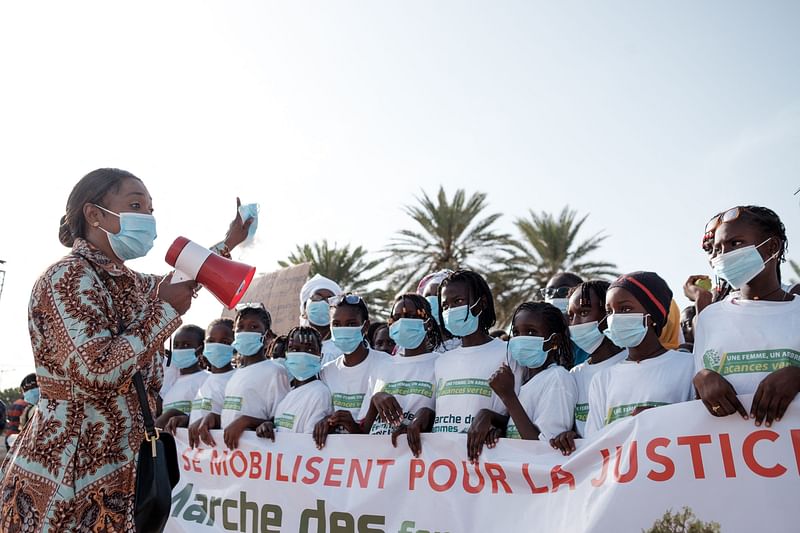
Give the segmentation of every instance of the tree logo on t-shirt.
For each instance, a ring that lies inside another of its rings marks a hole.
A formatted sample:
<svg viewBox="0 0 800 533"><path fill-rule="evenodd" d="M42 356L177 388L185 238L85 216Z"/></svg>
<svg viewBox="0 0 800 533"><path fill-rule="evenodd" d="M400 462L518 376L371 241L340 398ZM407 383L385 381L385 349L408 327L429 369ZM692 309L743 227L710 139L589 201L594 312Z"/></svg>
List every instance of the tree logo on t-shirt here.
<svg viewBox="0 0 800 533"><path fill-rule="evenodd" d="M709 349L703 354L704 366L705 368L719 372L720 368L719 367L721 363L721 358L717 350Z"/></svg>

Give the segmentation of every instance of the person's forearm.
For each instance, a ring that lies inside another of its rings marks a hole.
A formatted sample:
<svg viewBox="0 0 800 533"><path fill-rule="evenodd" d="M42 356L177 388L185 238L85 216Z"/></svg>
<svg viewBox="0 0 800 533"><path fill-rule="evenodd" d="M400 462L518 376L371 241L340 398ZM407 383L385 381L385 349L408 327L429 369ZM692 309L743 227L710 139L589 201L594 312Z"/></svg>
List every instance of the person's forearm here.
<svg viewBox="0 0 800 533"><path fill-rule="evenodd" d="M501 398L508 409L510 417L517 429L522 439L529 440L538 440L540 433L539 428L534 424L531 421L520 402L518 397L514 394L506 398Z"/></svg>
<svg viewBox="0 0 800 533"><path fill-rule="evenodd" d="M435 418L435 412L431 408L423 407L416 412L414 422L418 424L422 432L431 432Z"/></svg>

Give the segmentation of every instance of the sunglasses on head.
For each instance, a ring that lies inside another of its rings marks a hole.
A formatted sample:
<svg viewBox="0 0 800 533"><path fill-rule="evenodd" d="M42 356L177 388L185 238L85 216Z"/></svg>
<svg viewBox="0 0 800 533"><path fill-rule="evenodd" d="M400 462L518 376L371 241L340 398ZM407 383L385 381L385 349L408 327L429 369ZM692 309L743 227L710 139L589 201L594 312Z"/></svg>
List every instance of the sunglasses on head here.
<svg viewBox="0 0 800 533"><path fill-rule="evenodd" d="M551 287L547 288L541 288L538 290L539 294L542 298L565 298L569 296L570 287Z"/></svg>
<svg viewBox="0 0 800 533"><path fill-rule="evenodd" d="M365 302L361 296L354 294L346 294L344 295L338 295L327 299L328 305L335 307L343 303L351 305L357 305Z"/></svg>
<svg viewBox="0 0 800 533"><path fill-rule="evenodd" d="M240 303L235 306L235 311L239 312L246 309L260 309L266 311L266 308L264 304L260 302L249 302L247 303Z"/></svg>

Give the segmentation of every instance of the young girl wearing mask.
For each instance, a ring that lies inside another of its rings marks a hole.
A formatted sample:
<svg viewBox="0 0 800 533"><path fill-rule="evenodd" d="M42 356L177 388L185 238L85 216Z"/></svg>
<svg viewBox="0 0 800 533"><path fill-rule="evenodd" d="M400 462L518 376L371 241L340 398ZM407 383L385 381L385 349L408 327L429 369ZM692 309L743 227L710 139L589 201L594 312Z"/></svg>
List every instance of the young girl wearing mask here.
<svg viewBox="0 0 800 533"><path fill-rule="evenodd" d="M389 330L390 336L402 350L402 355L397 355L387 362L378 366L370 382L370 400L364 402L360 416L363 420L362 427L372 435L391 435L395 446L398 436L405 434L412 453L417 457L421 452L420 433L430 431L433 422L435 402L435 384L434 367L439 354L436 350L442 342L438 325L433 319L430 306L426 299L415 293L407 293L398 297L392 307Z"/></svg>
<svg viewBox="0 0 800 533"><path fill-rule="evenodd" d="M592 380L589 389L589 410L586 428L587 437L617 420L636 415L644 409L692 400L694 395L691 381L694 371L692 358L685 353L665 349L658 338L667 320L672 294L665 281L653 272L634 272L620 277L611 284L606 295L606 307L608 327L604 333L617 346L628 349L628 355L626 359L599 372Z"/></svg>
<svg viewBox="0 0 800 533"><path fill-rule="evenodd" d="M311 434L319 420L333 413L331 394L327 386L318 379L321 362L321 336L315 328L301 326L293 328L287 335L286 367L292 379L292 390L280 402L275 410L275 418L261 424L256 431L257 436L275 441L275 432L287 432Z"/></svg>
<svg viewBox="0 0 800 533"><path fill-rule="evenodd" d="M443 353L435 363L435 375L437 384L433 432L467 433L467 455L474 460L479 454L492 427L505 427L508 417L507 408L489 385L488 380L500 366L507 362L506 342L490 337L488 332L496 320L493 296L484 278L471 270L458 270L441 282L439 290L439 299L441 303L440 321L448 332L462 341L462 346ZM514 376L514 392L519 392L520 372L516 364L511 361Z"/></svg>
<svg viewBox="0 0 800 533"><path fill-rule="evenodd" d="M699 396L712 415L722 417L738 412L745 419L754 418L757 426L765 422L767 426L780 419L800 389L800 299L785 290L781 283L780 263L784 261L788 242L784 226L777 214L765 207L738 206L716 215L708 223L706 229L707 242L714 242L710 249L710 261L715 274L738 292L706 307L696 316L694 354L697 373L693 380ZM755 393L749 415L736 395Z"/></svg>
<svg viewBox="0 0 800 533"><path fill-rule="evenodd" d="M232 360L233 356L234 326L233 319L218 319L211 322L206 330L203 355L210 365L210 374L200 387L192 402L190 416L173 417L165 426L165 430L174 433L177 427L188 427L189 443L193 447L199 444L198 431L202 419L209 415L213 415L215 419L215 427L218 427L224 401L224 392L228 381L233 374Z"/></svg>
<svg viewBox="0 0 800 533"><path fill-rule="evenodd" d="M512 336L508 343L508 350L512 360L522 368L525 381L517 395L514 390L515 378L509 367L504 365L490 378L489 383L508 409L510 417L505 433L507 437L546 441L572 428L577 392L574 378L569 372L572 362L572 350L569 339L569 333L560 309L548 303L528 302L519 306L512 317ZM488 444L493 447L502 433L502 428L495 428L488 438Z"/></svg>

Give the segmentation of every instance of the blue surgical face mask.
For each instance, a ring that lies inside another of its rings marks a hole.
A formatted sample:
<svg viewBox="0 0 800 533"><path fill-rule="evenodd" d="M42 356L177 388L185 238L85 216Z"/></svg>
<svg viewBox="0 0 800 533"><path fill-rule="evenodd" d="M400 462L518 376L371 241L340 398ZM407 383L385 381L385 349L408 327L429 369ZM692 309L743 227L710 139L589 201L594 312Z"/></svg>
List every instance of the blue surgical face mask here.
<svg viewBox="0 0 800 533"><path fill-rule="evenodd" d="M429 302L431 309L432 316L437 324L439 324L439 299L437 295L431 295L424 298Z"/></svg>
<svg viewBox="0 0 800 533"><path fill-rule="evenodd" d="M156 229L156 222L154 216L149 214L125 212L119 214L95 204L99 208L118 217L120 221L120 229L119 233L112 233L100 227L107 235L111 247L115 255L123 261L143 257L152 249L153 243L157 236Z"/></svg>
<svg viewBox="0 0 800 533"><path fill-rule="evenodd" d="M187 348L185 349L175 349L172 351L171 362L179 369L185 369L190 367L197 363L198 359L196 353L196 349Z"/></svg>
<svg viewBox="0 0 800 533"><path fill-rule="evenodd" d="M341 350L345 354L350 354L354 352L363 341L364 335L363 330L362 332L363 324L362 326L346 327L331 327L331 337L335 346Z"/></svg>
<svg viewBox="0 0 800 533"><path fill-rule="evenodd" d="M298 381L305 381L318 374L321 366L321 357L316 355L305 352L287 352L286 356L285 365L288 372Z"/></svg>
<svg viewBox="0 0 800 533"><path fill-rule="evenodd" d="M570 336L571 340L581 349L589 354L594 353L602 343L605 337L598 327L598 321L591 321L593 322L569 326Z"/></svg>
<svg viewBox="0 0 800 533"><path fill-rule="evenodd" d="M205 343L203 354L212 366L216 368L222 368L228 365L232 361L234 348L233 346L221 343Z"/></svg>
<svg viewBox="0 0 800 533"><path fill-rule="evenodd" d="M568 298L545 298L545 302L550 304L554 306L560 310L563 314L567 314L568 310L568 306L569 300Z"/></svg>
<svg viewBox="0 0 800 533"><path fill-rule="evenodd" d="M525 335L512 337L508 343L508 349L512 359L522 366L530 368L539 368L544 364L547 359L549 351L544 351L545 338L536 336L526 336ZM552 335L547 340L552 339Z"/></svg>
<svg viewBox="0 0 800 533"><path fill-rule="evenodd" d="M623 348L633 348L641 344L647 334L648 329L645 323L645 318L651 315L639 313L615 313L608 316L608 328L603 333L607 337L617 346Z"/></svg>
<svg viewBox="0 0 800 533"><path fill-rule="evenodd" d="M456 337L465 337L474 333L478 330L479 324L479 319L478 315L473 315L471 311L478 303L477 301L473 306L461 306L444 310L442 314L445 328Z"/></svg>
<svg viewBox="0 0 800 533"><path fill-rule="evenodd" d="M306 315L311 325L322 326L326 326L330 324L330 309L329 304L325 301L308 301L306 307Z"/></svg>
<svg viewBox="0 0 800 533"><path fill-rule="evenodd" d="M243 356L252 356L257 354L263 346L263 340L264 334L257 332L236 332L233 347L237 352Z"/></svg>
<svg viewBox="0 0 800 533"><path fill-rule="evenodd" d="M717 276L723 279L735 289L739 289L748 283L760 273L765 267L765 262L758 251L758 249L771 239L768 239L757 246L751 245L736 249L711 259L711 265ZM778 254L775 254L766 261L772 260Z"/></svg>
<svg viewBox="0 0 800 533"><path fill-rule="evenodd" d="M389 329L389 334L391 338L396 344L405 349L415 349L422 345L427 334L425 327L425 321L421 319L402 318L394 322Z"/></svg>
<svg viewBox="0 0 800 533"><path fill-rule="evenodd" d="M37 387L23 392L23 398L26 402L30 404L34 404L34 405L38 403L40 398L40 389Z"/></svg>

